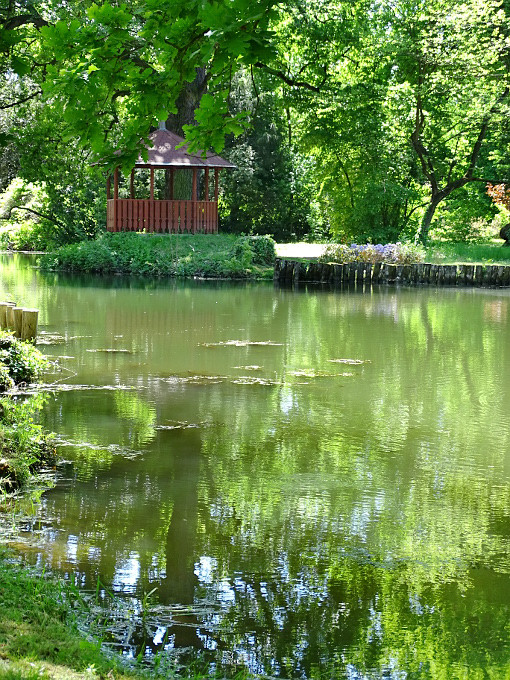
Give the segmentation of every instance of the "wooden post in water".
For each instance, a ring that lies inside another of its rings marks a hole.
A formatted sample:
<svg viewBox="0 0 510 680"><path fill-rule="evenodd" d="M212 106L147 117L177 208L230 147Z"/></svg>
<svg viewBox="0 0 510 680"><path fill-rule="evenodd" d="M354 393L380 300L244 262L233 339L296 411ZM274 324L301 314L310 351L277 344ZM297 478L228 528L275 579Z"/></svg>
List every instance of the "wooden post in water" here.
<svg viewBox="0 0 510 680"><path fill-rule="evenodd" d="M473 265L465 265L465 281L466 285L471 286L473 285L474 278L475 272L475 266Z"/></svg>
<svg viewBox="0 0 510 680"><path fill-rule="evenodd" d="M476 286L480 286L482 285L483 273L483 266L481 265L476 265L475 270L475 284Z"/></svg>
<svg viewBox="0 0 510 680"><path fill-rule="evenodd" d="M14 317L13 310L15 305L9 305L6 309L6 329L9 330L13 331L14 329Z"/></svg>
<svg viewBox="0 0 510 680"><path fill-rule="evenodd" d="M38 313L38 309L23 309L22 312L21 337L22 341L35 341L37 335Z"/></svg>
<svg viewBox="0 0 510 680"><path fill-rule="evenodd" d="M356 268L356 277L357 285L359 286L363 286L364 279L365 263L361 262L358 262Z"/></svg>
<svg viewBox="0 0 510 680"><path fill-rule="evenodd" d="M276 257L274 265L274 269L273 280L275 281L279 280L280 271L281 261L278 257L277 259Z"/></svg>
<svg viewBox="0 0 510 680"><path fill-rule="evenodd" d="M379 281L380 274L381 270L381 262L377 262L373 265L372 270L372 283L378 283Z"/></svg>
<svg viewBox="0 0 510 680"><path fill-rule="evenodd" d="M357 267L356 263L350 263L349 266L349 270L348 281L349 285L354 285L355 281L356 271L356 267Z"/></svg>
<svg viewBox="0 0 510 680"><path fill-rule="evenodd" d="M427 285L430 281L431 269L432 265L428 263L427 263L423 265L423 283L427 283Z"/></svg>
<svg viewBox="0 0 510 680"><path fill-rule="evenodd" d="M367 285L371 285L372 279L372 275L373 265L370 263L366 263L365 268L365 284Z"/></svg>
<svg viewBox="0 0 510 680"><path fill-rule="evenodd" d="M11 304L11 303L4 302L0 302L0 329L5 330L7 327L7 321L6 316L7 308L12 305Z"/></svg>
<svg viewBox="0 0 510 680"><path fill-rule="evenodd" d="M342 279L342 266L344 265L338 264L334 264L333 267L333 280L335 283L339 283Z"/></svg>
<svg viewBox="0 0 510 680"><path fill-rule="evenodd" d="M14 337L21 338L21 334L22 316L23 309L20 307L13 307L12 309L14 326L13 324Z"/></svg>

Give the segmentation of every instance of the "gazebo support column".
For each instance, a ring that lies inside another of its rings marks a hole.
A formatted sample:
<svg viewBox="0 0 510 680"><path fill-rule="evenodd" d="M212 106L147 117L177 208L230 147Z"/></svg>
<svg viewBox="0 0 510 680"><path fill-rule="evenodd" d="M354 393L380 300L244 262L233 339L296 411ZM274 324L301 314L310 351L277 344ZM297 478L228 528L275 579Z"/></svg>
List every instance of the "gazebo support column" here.
<svg viewBox="0 0 510 680"><path fill-rule="evenodd" d="M205 201L209 201L209 168L205 167L204 180L204 199Z"/></svg>
<svg viewBox="0 0 510 680"><path fill-rule="evenodd" d="M197 216L197 208L198 210L197 201L198 198L197 193L197 168L193 166L192 173L192 193L191 197L192 205L192 223L190 231L195 232L196 228Z"/></svg>
<svg viewBox="0 0 510 680"><path fill-rule="evenodd" d="M214 199L216 203L218 202L219 188L219 169L215 167L215 180L214 195Z"/></svg>
<svg viewBox="0 0 510 680"><path fill-rule="evenodd" d="M117 166L114 171L114 185L113 208L113 217L114 231L120 231L120 226L117 222L118 218L118 200L119 178L119 172Z"/></svg>
<svg viewBox="0 0 510 680"><path fill-rule="evenodd" d="M170 200L174 200L174 186L175 172L173 167L172 166L169 170L168 180L169 184L168 189L168 195Z"/></svg>
<svg viewBox="0 0 510 680"><path fill-rule="evenodd" d="M134 185L134 172L135 174L134 168L131 172L130 179L130 198L133 199L135 198Z"/></svg>
<svg viewBox="0 0 510 680"><path fill-rule="evenodd" d="M150 172L150 200L154 202L154 168L151 167Z"/></svg>

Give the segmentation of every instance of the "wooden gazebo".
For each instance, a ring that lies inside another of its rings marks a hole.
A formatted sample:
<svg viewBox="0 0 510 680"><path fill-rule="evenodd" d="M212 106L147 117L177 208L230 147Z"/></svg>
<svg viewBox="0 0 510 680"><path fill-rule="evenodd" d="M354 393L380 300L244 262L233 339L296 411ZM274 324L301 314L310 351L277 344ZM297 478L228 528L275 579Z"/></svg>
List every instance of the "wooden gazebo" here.
<svg viewBox="0 0 510 680"><path fill-rule="evenodd" d="M148 161L139 158L134 167L150 170L150 199L135 199L134 182L134 169L131 173L129 198L119 198L119 170L115 170L113 180L113 198L111 194L111 177L107 183L107 230L115 232L120 231L142 231L163 233L194 232L218 233L218 188L219 170L223 168L235 168L235 166L219 156L209 152L203 158L201 153L189 153L186 146L175 148L185 140L166 129L164 124L160 124L160 128L149 135L153 147L148 147ZM175 173L180 170L192 170L191 195L188 200L174 199L174 185ZM154 196L154 186L155 170L167 170L168 185L167 190L168 200L157 200ZM210 197L210 170L214 170L213 198ZM197 195L199 184L203 189L202 196ZM199 181L199 171L203 173L203 182Z"/></svg>

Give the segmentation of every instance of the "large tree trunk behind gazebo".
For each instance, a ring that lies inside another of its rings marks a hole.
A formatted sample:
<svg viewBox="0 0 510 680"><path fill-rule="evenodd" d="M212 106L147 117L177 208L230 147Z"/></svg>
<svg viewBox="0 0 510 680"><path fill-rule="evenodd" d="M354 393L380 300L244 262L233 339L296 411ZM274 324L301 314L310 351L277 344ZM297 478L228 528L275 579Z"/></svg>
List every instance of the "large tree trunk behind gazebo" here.
<svg viewBox="0 0 510 680"><path fill-rule="evenodd" d="M177 113L169 115L166 121L166 125L167 129L180 136L184 136L183 126L195 124L194 113L200 102L202 96L207 89L206 72L205 68L197 68L195 78L191 83L187 83L176 101ZM174 173L174 193L173 198L178 199L189 200L191 196L192 178L192 170L180 170ZM170 199L170 170L165 170L165 181L166 193L165 198Z"/></svg>

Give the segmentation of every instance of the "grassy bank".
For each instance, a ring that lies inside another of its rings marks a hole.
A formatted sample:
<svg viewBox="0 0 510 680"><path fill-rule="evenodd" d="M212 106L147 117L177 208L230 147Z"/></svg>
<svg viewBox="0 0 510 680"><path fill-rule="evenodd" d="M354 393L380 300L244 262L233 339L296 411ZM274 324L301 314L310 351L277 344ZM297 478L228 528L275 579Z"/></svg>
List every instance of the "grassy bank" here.
<svg viewBox="0 0 510 680"><path fill-rule="evenodd" d="M0 554L0 678L31 680L37 678L53 678L61 680L72 680L76 678L119 678L132 677L136 674L122 667L120 658L109 658L101 651L100 643L85 639L78 629L76 612L81 606L78 594L70 587L57 581L45 578L8 561L6 553Z"/></svg>
<svg viewBox="0 0 510 680"><path fill-rule="evenodd" d="M106 233L96 239L62 247L41 257L39 263L42 269L54 271L69 271L93 273L113 273L156 276L238 278L270 278L275 255L274 242L270 237L241 237L230 235L161 235L137 233Z"/></svg>
<svg viewBox="0 0 510 680"><path fill-rule="evenodd" d="M510 247L502 247L503 241L494 241L487 243L480 244L470 243L461 243L431 242L426 251L426 261L435 264L462 264L466 263L508 265L510 264Z"/></svg>

